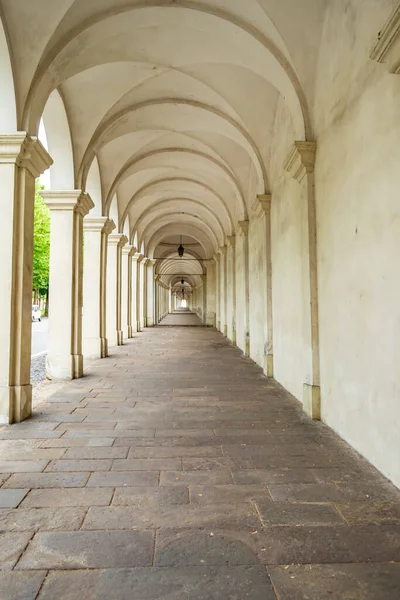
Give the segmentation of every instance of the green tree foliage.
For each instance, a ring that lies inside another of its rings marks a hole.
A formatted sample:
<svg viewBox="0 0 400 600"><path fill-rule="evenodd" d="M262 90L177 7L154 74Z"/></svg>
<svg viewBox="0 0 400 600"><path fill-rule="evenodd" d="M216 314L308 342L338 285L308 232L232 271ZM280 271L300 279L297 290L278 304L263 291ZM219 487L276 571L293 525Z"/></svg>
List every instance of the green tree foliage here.
<svg viewBox="0 0 400 600"><path fill-rule="evenodd" d="M44 296L48 293L49 279L50 239L50 215L49 210L39 192L42 187L37 179L36 183L35 196L34 229L34 246L33 269L33 290L37 292L40 296Z"/></svg>

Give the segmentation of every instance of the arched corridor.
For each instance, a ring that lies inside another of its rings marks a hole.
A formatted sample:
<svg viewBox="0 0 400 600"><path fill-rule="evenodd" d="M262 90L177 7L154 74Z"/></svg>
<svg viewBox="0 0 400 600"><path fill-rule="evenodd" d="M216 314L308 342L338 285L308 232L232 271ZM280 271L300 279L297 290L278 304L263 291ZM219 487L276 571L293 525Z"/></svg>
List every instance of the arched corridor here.
<svg viewBox="0 0 400 600"><path fill-rule="evenodd" d="M0 482L5 563L10 572L0 577L0 598L33 598L75 598L81 576L94 599L111 596L153 598L315 600L348 597L352 600L391 600L399 582L400 390L398 375L400 344L398 156L400 137L400 4L395 0L0 0L0 204L3 229L0 239ZM38 406L32 411L31 316L34 258L34 202L37 179L46 173L42 196L50 212L49 335L45 382L33 390Z"/></svg>

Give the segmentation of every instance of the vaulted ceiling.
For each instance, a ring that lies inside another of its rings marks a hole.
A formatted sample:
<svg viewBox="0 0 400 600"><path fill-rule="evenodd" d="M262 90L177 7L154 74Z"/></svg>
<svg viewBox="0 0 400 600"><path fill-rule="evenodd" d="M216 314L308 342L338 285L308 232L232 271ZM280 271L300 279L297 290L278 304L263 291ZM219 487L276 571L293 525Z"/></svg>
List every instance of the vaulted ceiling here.
<svg viewBox="0 0 400 600"><path fill-rule="evenodd" d="M3 24L8 37L16 94L18 127L35 135L43 115L50 151L55 161L52 171L52 187L73 187L89 191L95 201L97 213L113 217L120 231L128 233L132 243L150 257L166 257L157 267L171 283L177 271L187 272L190 283L195 284L202 269L201 262L177 260L176 248L164 241L183 234L191 240L190 258L211 258L234 232L238 221L246 220L256 195L271 192L269 173L277 101L286 103L296 140L312 139L313 82L326 0L148 0L1 0Z"/></svg>

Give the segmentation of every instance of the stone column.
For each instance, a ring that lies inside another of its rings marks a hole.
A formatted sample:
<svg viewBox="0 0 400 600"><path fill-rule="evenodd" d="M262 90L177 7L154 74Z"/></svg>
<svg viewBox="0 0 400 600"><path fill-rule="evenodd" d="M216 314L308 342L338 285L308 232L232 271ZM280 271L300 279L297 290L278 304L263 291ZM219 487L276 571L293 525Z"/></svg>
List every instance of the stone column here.
<svg viewBox="0 0 400 600"><path fill-rule="evenodd" d="M207 326L212 327L216 327L216 264L214 260L205 260L203 263L206 269L207 273L207 311L206 320Z"/></svg>
<svg viewBox="0 0 400 600"><path fill-rule="evenodd" d="M154 275L154 300L155 298L154 307L154 311L155 319L154 323L156 326L159 322L159 314L160 302L159 289L160 291L159 280L160 276L157 274L158 275Z"/></svg>
<svg viewBox="0 0 400 600"><path fill-rule="evenodd" d="M226 246L222 246L219 251L220 255L219 265L220 267L220 310L221 330L226 338L227 336L227 294L226 277L227 273L226 266L226 260L227 248Z"/></svg>
<svg viewBox="0 0 400 600"><path fill-rule="evenodd" d="M122 319L121 311L122 305L121 301L122 249L127 242L127 237L120 233L109 235L108 242L107 271L107 335L110 346L123 345Z"/></svg>
<svg viewBox="0 0 400 600"><path fill-rule="evenodd" d="M127 244L122 248L121 255L121 319L123 340L132 337L131 312L131 303L132 299L131 290L131 257L135 250L133 246Z"/></svg>
<svg viewBox="0 0 400 600"><path fill-rule="evenodd" d="M216 268L216 326L219 331L221 330L221 325L220 308L221 304L220 297L220 257L217 253L214 257Z"/></svg>
<svg viewBox="0 0 400 600"><path fill-rule="evenodd" d="M243 314L245 333L245 350L244 352L246 356L250 356L250 331L249 308L249 292L250 294L249 285L249 247L248 236L249 222L247 220L238 222L237 233L242 238L243 248L244 270L244 281L245 295L244 316Z"/></svg>
<svg viewBox="0 0 400 600"><path fill-rule="evenodd" d="M80 378L83 374L82 335L83 275L83 219L94 205L89 195L77 190L65 191L42 191L41 193L50 210L51 221L50 232L49 323L49 346L46 363L47 377L58 380Z"/></svg>
<svg viewBox="0 0 400 600"><path fill-rule="evenodd" d="M24 131L12 134L0 134L0 162L1 184L0 207L3 227L0 242L0 284L1 288L0 301L0 423L20 422L31 415L32 388L30 382L32 291L34 205L35 189L35 179L52 164L52 160L37 138L28 136Z"/></svg>
<svg viewBox="0 0 400 600"><path fill-rule="evenodd" d="M266 307L266 335L264 361L264 374L268 377L273 377L273 312L272 283L271 224L271 194L257 196L256 203L252 206L254 218L263 220L265 231L265 237L266 247L265 260L263 268L264 272Z"/></svg>
<svg viewBox="0 0 400 600"><path fill-rule="evenodd" d="M139 325L139 320L138 316L139 312L139 308L138 297L140 268L139 267L141 254L136 252L131 257L131 291L132 295L131 312L132 335L140 330Z"/></svg>
<svg viewBox="0 0 400 600"><path fill-rule="evenodd" d="M202 314L202 322L204 326L207 326L207 274L202 274L201 277L203 283L202 290L202 303L203 307Z"/></svg>
<svg viewBox="0 0 400 600"><path fill-rule="evenodd" d="M146 265L146 281L147 285L146 296L147 300L146 305L146 326L151 328L154 324L154 309L155 305L154 290L154 267L157 261L148 259Z"/></svg>
<svg viewBox="0 0 400 600"><path fill-rule="evenodd" d="M145 277L146 271L145 267L146 267L147 258L143 255L140 260L139 267L139 273L140 271L139 280L139 323L140 323L139 327L139 331L143 331L145 324L145 291L146 281L147 277Z"/></svg>
<svg viewBox="0 0 400 600"><path fill-rule="evenodd" d="M83 353L86 358L103 358L108 356L108 343L106 335L106 289L107 255L108 236L115 228L114 222L106 217L92 217L88 216L83 219L84 239L84 262L83 285Z"/></svg>
<svg viewBox="0 0 400 600"><path fill-rule="evenodd" d="M316 146L314 141L308 142L295 142L284 164L284 168L303 188L303 197L307 207L306 236L307 243L303 263L306 283L304 301L305 337L304 344L308 357L308 366L303 387L303 410L314 419L320 419L320 367L319 344L318 295L317 260L317 238L314 169Z"/></svg>
<svg viewBox="0 0 400 600"><path fill-rule="evenodd" d="M236 239L234 235L230 236L227 236L227 245L228 249L227 256L227 272L228 274L227 279L230 285L230 294L226 294L231 298L231 314L232 322L231 324L232 330L231 334L232 336L231 340L233 345L236 345L236 278L235 255L235 241Z"/></svg>

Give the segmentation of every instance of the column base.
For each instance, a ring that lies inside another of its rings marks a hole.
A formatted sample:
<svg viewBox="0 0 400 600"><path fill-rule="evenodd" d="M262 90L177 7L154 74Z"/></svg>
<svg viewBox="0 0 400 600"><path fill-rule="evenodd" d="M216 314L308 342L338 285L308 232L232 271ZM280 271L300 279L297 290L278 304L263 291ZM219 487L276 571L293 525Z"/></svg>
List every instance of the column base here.
<svg viewBox="0 0 400 600"><path fill-rule="evenodd" d="M315 420L320 420L321 416L321 405L320 390L320 386L303 383L303 409L306 414Z"/></svg>
<svg viewBox="0 0 400 600"><path fill-rule="evenodd" d="M250 355L250 338L249 336L245 338L245 349L244 354L249 357Z"/></svg>
<svg viewBox="0 0 400 600"><path fill-rule="evenodd" d="M266 377L273 377L274 368L273 359L273 355L271 354L267 354L269 355L264 355L264 373Z"/></svg>
<svg viewBox="0 0 400 600"><path fill-rule="evenodd" d="M128 334L127 336L129 339L133 337L133 329L131 325L129 325L128 328Z"/></svg>
<svg viewBox="0 0 400 600"><path fill-rule="evenodd" d="M232 334L232 340L231 340L233 345L236 346L236 331L237 330L233 329Z"/></svg>
<svg viewBox="0 0 400 600"><path fill-rule="evenodd" d="M227 325L225 324L223 328L223 333L224 337L227 337Z"/></svg>
<svg viewBox="0 0 400 600"><path fill-rule="evenodd" d="M137 321L136 330L138 332L142 331L141 330L141 325L140 321Z"/></svg>
<svg viewBox="0 0 400 600"><path fill-rule="evenodd" d="M72 355L72 379L76 379L82 377L83 375L83 356L82 354L78 354L76 355Z"/></svg>
<svg viewBox="0 0 400 600"><path fill-rule="evenodd" d="M151 317L147 317L147 325L145 326L149 327L153 327L154 325L154 319Z"/></svg>
<svg viewBox="0 0 400 600"><path fill-rule="evenodd" d="M58 361L53 361L51 356L48 355L46 361L46 377L51 380L69 380L82 377L83 373L83 357L82 353L77 355L71 355L62 363Z"/></svg>
<svg viewBox="0 0 400 600"><path fill-rule="evenodd" d="M83 355L85 358L92 359L104 358L108 354L104 354L104 339L100 338L84 338L83 343ZM107 345L107 340L105 340L105 341Z"/></svg>
<svg viewBox="0 0 400 600"><path fill-rule="evenodd" d="M123 331L121 330L117 330L117 345L119 346L124 344L124 338Z"/></svg>
<svg viewBox="0 0 400 600"><path fill-rule="evenodd" d="M30 383L22 386L7 386L0 388L0 424L2 425L22 422L24 420L30 417L32 413L32 387Z"/></svg>
<svg viewBox="0 0 400 600"><path fill-rule="evenodd" d="M218 320L217 323L217 327L218 331L221 331L220 320Z"/></svg>
<svg viewBox="0 0 400 600"><path fill-rule="evenodd" d="M108 357L108 339L106 338L100 338L101 348L101 358L105 358Z"/></svg>

